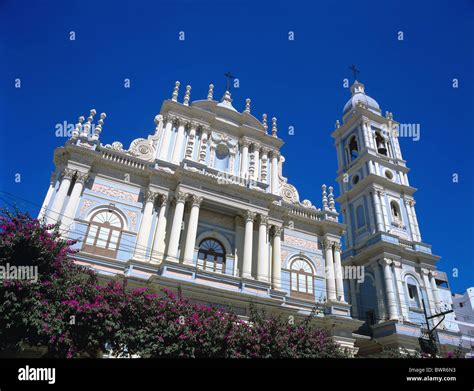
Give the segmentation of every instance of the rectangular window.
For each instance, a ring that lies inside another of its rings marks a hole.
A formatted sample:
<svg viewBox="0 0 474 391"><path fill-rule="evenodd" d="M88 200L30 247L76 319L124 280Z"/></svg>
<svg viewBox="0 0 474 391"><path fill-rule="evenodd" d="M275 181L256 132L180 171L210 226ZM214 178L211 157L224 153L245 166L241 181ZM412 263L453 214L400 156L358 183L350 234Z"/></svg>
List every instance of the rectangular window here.
<svg viewBox="0 0 474 391"><path fill-rule="evenodd" d="M301 292L305 292L305 294L307 290L306 287L306 276L301 274L299 274L299 285L298 290Z"/></svg>
<svg viewBox="0 0 474 391"><path fill-rule="evenodd" d="M117 246L118 240L120 233L119 231L115 230L113 230L110 238L110 242L108 248L111 250L115 250Z"/></svg>
<svg viewBox="0 0 474 391"><path fill-rule="evenodd" d="M109 237L110 229L108 228L101 227L99 233L99 235L97 241L96 246L99 247L105 248Z"/></svg>
<svg viewBox="0 0 474 391"><path fill-rule="evenodd" d="M298 290L297 287L297 275L298 277L297 273L292 273L292 279L291 277L292 283L292 287L290 288L294 291L297 291Z"/></svg>
<svg viewBox="0 0 474 391"><path fill-rule="evenodd" d="M88 237L87 236L86 244L91 245L95 244L94 243L97 231L97 226L93 225L91 225L89 230Z"/></svg>
<svg viewBox="0 0 474 391"><path fill-rule="evenodd" d="M308 292L309 294L313 294L313 278L309 276L307 277L308 279Z"/></svg>
<svg viewBox="0 0 474 391"><path fill-rule="evenodd" d="M206 270L213 271L215 271L215 263L214 256L210 255L208 255L206 261Z"/></svg>

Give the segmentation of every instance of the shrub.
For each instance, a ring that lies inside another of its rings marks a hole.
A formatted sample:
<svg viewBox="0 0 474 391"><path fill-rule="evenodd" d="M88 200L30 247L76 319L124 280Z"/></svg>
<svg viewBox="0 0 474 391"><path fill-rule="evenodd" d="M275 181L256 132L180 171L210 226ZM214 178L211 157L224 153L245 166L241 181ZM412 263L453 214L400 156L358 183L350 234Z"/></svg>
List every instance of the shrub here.
<svg viewBox="0 0 474 391"><path fill-rule="evenodd" d="M119 357L135 355L142 357L183 357L192 358L207 357L242 358L295 358L344 357L343 353L326 332L314 326L310 317L303 321L291 324L279 318L266 317L264 313L252 310L249 322L242 321L234 312L211 306L193 303L166 290L160 296L147 289L128 289L126 280L99 285L97 274L90 269L75 264L71 257L75 254L71 247L75 242L61 239L57 225L47 225L23 213L3 210L0 217L0 265L33 266L38 267L38 281L3 279L0 284L0 352L19 352L26 346L47 346L49 357L98 357L100 353L109 350L112 355Z"/></svg>

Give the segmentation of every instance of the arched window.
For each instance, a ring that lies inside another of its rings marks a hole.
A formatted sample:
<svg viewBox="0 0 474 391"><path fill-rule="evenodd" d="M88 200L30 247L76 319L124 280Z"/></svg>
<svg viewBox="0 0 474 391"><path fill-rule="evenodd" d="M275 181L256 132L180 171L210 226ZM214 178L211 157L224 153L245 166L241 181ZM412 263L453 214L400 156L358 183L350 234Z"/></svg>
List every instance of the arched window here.
<svg viewBox="0 0 474 391"><path fill-rule="evenodd" d="M123 228L123 223L119 215L111 210L103 210L94 214L91 219L87 232L85 241L83 247L83 251L91 253L110 257L114 257L116 256Z"/></svg>
<svg viewBox="0 0 474 391"><path fill-rule="evenodd" d="M208 271L218 272L221 273L225 273L225 251L223 246L220 242L216 240L211 238L207 238L202 241L199 246L198 259L198 267Z"/></svg>
<svg viewBox="0 0 474 391"><path fill-rule="evenodd" d="M380 132L375 132L375 142L377 150L377 152L383 155L387 156L387 149L385 140L382 136Z"/></svg>
<svg viewBox="0 0 474 391"><path fill-rule="evenodd" d="M291 295L295 297L306 299L314 299L314 277L313 270L309 263L302 259L296 259L291 265Z"/></svg>
<svg viewBox="0 0 474 391"><path fill-rule="evenodd" d="M420 299L418 285L415 279L411 276L407 276L406 280L408 296L409 302L411 307L420 307Z"/></svg>
<svg viewBox="0 0 474 391"><path fill-rule="evenodd" d="M349 145L348 143L349 153L351 161L356 159L357 158L359 153L357 139L355 135L350 139Z"/></svg>
<svg viewBox="0 0 474 391"><path fill-rule="evenodd" d="M392 200L390 204L392 216L395 223L401 223L401 216L399 206L397 202Z"/></svg>
<svg viewBox="0 0 474 391"><path fill-rule="evenodd" d="M365 218L364 209L362 205L359 205L356 209L356 214L357 228L361 228L365 226L366 225Z"/></svg>
<svg viewBox="0 0 474 391"><path fill-rule="evenodd" d="M216 149L215 159L215 163L214 164L215 168L221 171L226 171L228 167L229 161L229 150L227 146L223 144L219 144Z"/></svg>

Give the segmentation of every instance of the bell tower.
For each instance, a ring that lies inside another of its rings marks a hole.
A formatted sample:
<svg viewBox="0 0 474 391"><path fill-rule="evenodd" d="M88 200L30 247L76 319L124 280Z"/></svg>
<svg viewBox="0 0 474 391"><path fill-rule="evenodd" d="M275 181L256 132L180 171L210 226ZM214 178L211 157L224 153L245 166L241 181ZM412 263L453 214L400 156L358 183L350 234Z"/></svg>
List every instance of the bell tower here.
<svg viewBox="0 0 474 391"><path fill-rule="evenodd" d="M383 117L378 103L365 93L365 86L357 80L351 87L351 97L344 107L343 114L343 125L337 122L334 134L338 157L338 180L341 195L339 199L345 221L348 226L346 238L346 249L355 248L363 244L369 236L378 233L390 233L403 240L422 242L415 210L413 194L417 190L409 185L408 176L408 169L402 157L397 134L398 123L393 120L392 113L388 112Z"/></svg>
<svg viewBox="0 0 474 391"><path fill-rule="evenodd" d="M346 225L345 246L342 256L343 266L362 267L365 278L363 282L346 277L345 283L352 309L352 317L365 321L365 330L374 337L381 330L380 325L384 325L383 335L399 334L398 325L402 323L413 324L415 334L420 331L420 325L424 325L423 302L429 315L441 312L444 304L440 298L436 277L436 263L440 258L432 254L430 244L423 243L415 209L414 193L416 189L410 185L408 178L409 169L401 153L398 136L399 124L394 120L391 112L386 112L384 116L376 100L366 94L364 84L356 80L350 88L351 96L343 108L342 123L336 120L336 128L333 132L338 159L337 181L339 185L340 195L337 199Z"/></svg>

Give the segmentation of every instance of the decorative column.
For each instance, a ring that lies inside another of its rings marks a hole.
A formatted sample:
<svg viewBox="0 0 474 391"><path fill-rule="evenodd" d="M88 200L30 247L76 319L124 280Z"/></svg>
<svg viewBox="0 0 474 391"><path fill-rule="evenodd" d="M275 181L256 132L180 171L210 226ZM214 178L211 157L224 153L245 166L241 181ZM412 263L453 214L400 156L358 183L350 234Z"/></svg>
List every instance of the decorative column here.
<svg viewBox="0 0 474 391"><path fill-rule="evenodd" d="M178 191L175 196L175 209L172 224L168 249L167 256L167 260L178 262L178 254L179 242L183 219L185 202L186 198L186 194L180 191Z"/></svg>
<svg viewBox="0 0 474 391"><path fill-rule="evenodd" d="M184 253L183 262L190 265L194 264L194 252L196 241L197 232L199 215L200 206L202 202L203 198L192 194L191 199L192 204L190 214L187 232Z"/></svg>
<svg viewBox="0 0 474 391"><path fill-rule="evenodd" d="M48 189L48 191L44 200L38 216L38 220L40 220L46 215L48 210L48 206L54 192L56 177L56 172L51 175L50 181L50 185Z"/></svg>
<svg viewBox="0 0 474 391"><path fill-rule="evenodd" d="M248 158L249 142L244 137L241 141L242 152L241 159L241 163L240 176L244 179L247 175L248 171L248 164L249 166Z"/></svg>
<svg viewBox="0 0 474 391"><path fill-rule="evenodd" d="M379 191L374 189L371 194L372 194L373 201L375 206L376 215L375 216L376 221L377 229L380 232L384 232L383 214L382 213L378 192Z"/></svg>
<svg viewBox="0 0 474 391"><path fill-rule="evenodd" d="M134 257L138 259L145 259L149 236L151 228L153 213L154 204L157 194L157 193L150 191L146 191L144 195L144 206L143 213L135 247Z"/></svg>
<svg viewBox="0 0 474 391"><path fill-rule="evenodd" d="M375 283L376 296L377 308L377 313L379 321L384 320L387 318L385 307L385 303L384 290L382 281L380 268L379 264L376 262L371 265L373 271Z"/></svg>
<svg viewBox="0 0 474 391"><path fill-rule="evenodd" d="M406 210L408 222L409 228L410 226L410 231L412 236L412 240L414 241L418 241L418 239L416 229L414 225L414 221L413 218L409 204L409 200L408 202L405 198L403 198L403 202Z"/></svg>
<svg viewBox="0 0 474 391"><path fill-rule="evenodd" d="M370 161L368 162L369 172L371 174L375 174L375 169L374 165L372 161Z"/></svg>
<svg viewBox="0 0 474 391"><path fill-rule="evenodd" d="M420 229L419 231L419 226L416 214L414 207L415 201L410 201L409 204L409 208L410 208L413 219L414 225L415 225L415 229L419 243L420 242L422 241L421 236Z"/></svg>
<svg viewBox="0 0 474 391"><path fill-rule="evenodd" d="M374 208L371 207L372 203L372 195L370 190L365 192L364 196L368 203L368 211L370 226L370 232L373 234L377 232L377 223L374 214Z"/></svg>
<svg viewBox="0 0 474 391"><path fill-rule="evenodd" d="M57 192L54 198L53 203L50 210L47 214L47 224L54 224L61 220L61 211L71 183L72 178L76 171L66 168L63 172L63 177L61 183Z"/></svg>
<svg viewBox="0 0 474 391"><path fill-rule="evenodd" d="M166 125L163 132L163 139L160 148L159 159L163 160L167 160L169 148L170 141L172 132L173 122L174 117L167 116L166 119Z"/></svg>
<svg viewBox="0 0 474 391"><path fill-rule="evenodd" d="M370 149L374 149L373 140L373 138L371 132L370 120L366 117L362 117L362 129L364 137L364 140L366 148Z"/></svg>
<svg viewBox="0 0 474 391"><path fill-rule="evenodd" d="M277 226L273 226L273 241L272 264L272 277L273 289L277 290L281 290L281 238L282 228Z"/></svg>
<svg viewBox="0 0 474 391"><path fill-rule="evenodd" d="M435 278L436 276L436 272L431 270L430 275L431 287L432 289L434 302L435 304L435 310L436 312L440 312L442 311L440 297L439 298L439 293Z"/></svg>
<svg viewBox="0 0 474 391"><path fill-rule="evenodd" d="M256 182L257 181L259 180L260 172L260 150L259 152L260 147L258 144L254 144L253 148L254 148L253 154L254 166L254 170L252 180L253 178Z"/></svg>
<svg viewBox="0 0 474 391"><path fill-rule="evenodd" d="M151 258L151 262L156 264L160 263L164 259L165 241L166 229L167 221L167 217L168 195L160 195L161 203L158 216L158 220L155 233L153 244L152 254Z"/></svg>
<svg viewBox="0 0 474 391"><path fill-rule="evenodd" d="M384 259L379 262L383 268L385 283L385 288L387 296L387 300L389 316L389 320L397 320L398 318L397 303L395 295L391 266L392 261L388 259Z"/></svg>
<svg viewBox="0 0 474 391"><path fill-rule="evenodd" d="M261 160L261 181L265 183L269 182L268 181L267 174L268 176L268 151L266 148L262 148L261 153L262 151Z"/></svg>
<svg viewBox="0 0 474 391"><path fill-rule="evenodd" d="M364 135L363 130L361 125L357 126L357 139L359 150L359 151L363 149L365 146L364 144L363 146Z"/></svg>
<svg viewBox="0 0 474 391"><path fill-rule="evenodd" d="M238 265L241 259L242 261L243 259L244 235L243 220L241 216L237 216L234 218L235 240L234 263L233 276L240 276L240 270L238 270Z"/></svg>
<svg viewBox="0 0 474 391"><path fill-rule="evenodd" d="M393 261L396 283L397 291L400 302L400 307L401 313L403 320L408 320L408 309L406 304L406 300L405 293L401 276L401 262L397 261Z"/></svg>
<svg viewBox="0 0 474 391"><path fill-rule="evenodd" d="M249 165L249 169L248 174L249 180L252 180L254 178L255 172L255 162L254 157L255 157L253 152L252 152L250 153L249 154L249 161L250 159Z"/></svg>
<svg viewBox="0 0 474 391"><path fill-rule="evenodd" d="M325 251L326 269L326 280L327 296L328 300L335 301L337 300L336 292L335 275L333 256L333 242L325 238L323 245Z"/></svg>
<svg viewBox="0 0 474 391"><path fill-rule="evenodd" d="M234 175L235 171L235 164L236 150L236 146L235 146L229 149L229 167L228 172L229 170L230 175Z"/></svg>
<svg viewBox="0 0 474 391"><path fill-rule="evenodd" d="M267 239L267 229L268 217L260 214L259 219L259 224L258 247L258 253L257 276L258 281L267 282L269 281L268 274L268 268L269 270L267 247L268 246Z"/></svg>
<svg viewBox="0 0 474 391"><path fill-rule="evenodd" d="M428 302L429 312L433 315L436 311L436 309L432 292L432 288L431 283L429 279L430 270L422 267L421 272L425 289L429 303Z"/></svg>
<svg viewBox="0 0 474 391"><path fill-rule="evenodd" d="M363 118L362 127L363 136L364 142L366 148L372 148L372 146L369 140L370 136L369 135L369 128L370 124L366 118Z"/></svg>
<svg viewBox="0 0 474 391"><path fill-rule="evenodd" d="M216 149L217 145L212 139L212 137L211 137L209 149L209 161L208 166L210 167L214 167L216 154Z"/></svg>
<svg viewBox="0 0 474 391"><path fill-rule="evenodd" d="M207 143L209 134L209 130L207 127L203 127L201 131L201 139L198 158L199 162L199 163L206 164L207 147Z"/></svg>
<svg viewBox="0 0 474 391"><path fill-rule="evenodd" d="M387 208L385 197L385 193L382 191L378 191L380 197L381 203L383 220L385 225L386 229L390 228L390 225L387 214L390 211Z"/></svg>
<svg viewBox="0 0 474 391"><path fill-rule="evenodd" d="M252 264L253 242L253 222L255 218L255 212L246 211L244 215L245 225L244 249L243 254L243 261L242 278L252 278L251 274L252 270Z"/></svg>
<svg viewBox="0 0 474 391"><path fill-rule="evenodd" d="M405 184L406 186L410 186L408 177L406 173L402 173L402 174L404 178Z"/></svg>
<svg viewBox="0 0 474 391"><path fill-rule="evenodd" d="M194 147L196 135L196 131L197 125L195 122L191 122L190 127L190 129L187 143L185 153L185 159L189 159L191 160L193 159Z"/></svg>
<svg viewBox="0 0 474 391"><path fill-rule="evenodd" d="M63 216L61 223L61 231L65 234L70 231L70 227L74 219L75 215L85 183L88 177L88 173L77 172L75 175L75 180L73 188L70 196L64 211Z"/></svg>
<svg viewBox="0 0 474 391"><path fill-rule="evenodd" d="M184 142L185 130L185 123L184 121L180 119L178 124L178 128L174 147L171 161L176 164L179 164L182 148Z"/></svg>
<svg viewBox="0 0 474 391"><path fill-rule="evenodd" d="M356 282L354 278L350 278L349 282L350 286L350 293L352 309L352 316L353 318L357 318L359 317L358 310L357 297L356 286Z"/></svg>
<svg viewBox="0 0 474 391"><path fill-rule="evenodd" d="M154 134L152 137L153 142L153 146L155 149L153 158L156 159L159 157L159 147L158 149L160 139L163 138L164 119L163 115L159 114L155 116L154 121L155 125L156 125Z"/></svg>
<svg viewBox="0 0 474 391"><path fill-rule="evenodd" d="M272 153L271 168L271 192L274 194L279 194L278 172L278 160L279 156L277 151L273 151Z"/></svg>
<svg viewBox="0 0 474 391"><path fill-rule="evenodd" d="M334 265L335 275L336 289L337 301L345 302L344 288L343 283L343 275L341 261L341 246L339 242L334 242Z"/></svg>
<svg viewBox="0 0 474 391"><path fill-rule="evenodd" d="M351 229L347 229L346 231L347 239L346 247L348 248L352 246L354 242L353 239L352 235L352 231ZM344 222L347 222L347 226L350 227L351 227L351 221L349 217L349 213L347 210L343 209L342 211L344 219Z"/></svg>

